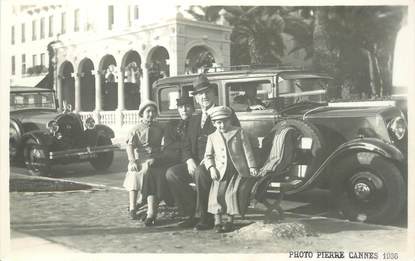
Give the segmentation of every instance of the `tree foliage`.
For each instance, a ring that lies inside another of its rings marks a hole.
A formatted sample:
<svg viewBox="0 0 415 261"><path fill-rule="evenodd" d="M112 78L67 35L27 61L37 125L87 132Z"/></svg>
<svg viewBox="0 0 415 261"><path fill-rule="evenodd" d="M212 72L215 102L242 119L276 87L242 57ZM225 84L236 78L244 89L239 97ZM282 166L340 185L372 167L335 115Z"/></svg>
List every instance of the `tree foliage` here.
<svg viewBox="0 0 415 261"><path fill-rule="evenodd" d="M233 28L231 39L231 64L280 64L285 53L286 47L284 43L283 33L291 35L294 41L294 47L288 53L292 53L301 49L305 50L307 59L311 58L314 70L328 72L337 78L340 86L353 86L351 91L364 96L384 96L390 93L394 41L400 26L401 19L407 8L399 6L288 6L210 6L206 7L194 7L193 11L198 10L198 12L190 12L196 19L212 22L218 21L222 15Z"/></svg>

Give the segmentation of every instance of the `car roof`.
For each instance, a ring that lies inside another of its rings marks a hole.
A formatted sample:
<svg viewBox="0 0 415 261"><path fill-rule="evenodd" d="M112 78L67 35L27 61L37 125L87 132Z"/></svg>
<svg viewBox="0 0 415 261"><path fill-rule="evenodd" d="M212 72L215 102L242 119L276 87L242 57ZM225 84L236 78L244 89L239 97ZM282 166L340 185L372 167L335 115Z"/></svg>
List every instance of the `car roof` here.
<svg viewBox="0 0 415 261"><path fill-rule="evenodd" d="M264 68L262 69L253 69L237 70L214 72L209 72L205 74L209 78L214 78L221 77L232 78L232 76L244 75L248 76L261 75L275 75L281 73L283 73L285 77L289 77L290 74L294 78L328 78L333 79L326 74L322 73L318 73L307 71L303 69L291 69L269 68ZM152 86L159 85L168 84L180 82L188 82L193 80L198 77L199 74L192 74L190 75L182 75L169 77L160 79L155 82Z"/></svg>
<svg viewBox="0 0 415 261"><path fill-rule="evenodd" d="M25 86L10 86L10 92L49 92L54 91L54 90L46 88L33 87Z"/></svg>

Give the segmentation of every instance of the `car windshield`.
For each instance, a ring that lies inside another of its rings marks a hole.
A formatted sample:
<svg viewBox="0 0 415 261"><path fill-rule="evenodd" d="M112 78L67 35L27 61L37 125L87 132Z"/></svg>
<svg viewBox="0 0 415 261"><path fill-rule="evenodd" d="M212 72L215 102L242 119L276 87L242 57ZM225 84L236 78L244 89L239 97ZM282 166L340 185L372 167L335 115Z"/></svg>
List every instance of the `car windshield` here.
<svg viewBox="0 0 415 261"><path fill-rule="evenodd" d="M21 92L23 93L17 92L15 93L11 92L10 95L10 110L33 109L55 109L55 102L53 92Z"/></svg>
<svg viewBox="0 0 415 261"><path fill-rule="evenodd" d="M329 78L294 78L284 79L280 77L278 81L278 94L280 106L284 107L301 102L315 102L319 103L328 101L329 97L329 93L334 89L333 80Z"/></svg>

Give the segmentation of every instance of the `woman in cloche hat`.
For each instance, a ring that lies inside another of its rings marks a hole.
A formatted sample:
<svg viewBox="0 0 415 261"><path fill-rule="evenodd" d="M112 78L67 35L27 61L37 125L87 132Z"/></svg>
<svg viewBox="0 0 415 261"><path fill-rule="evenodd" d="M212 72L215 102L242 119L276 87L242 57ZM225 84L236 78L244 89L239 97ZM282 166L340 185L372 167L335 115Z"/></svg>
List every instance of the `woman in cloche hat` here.
<svg viewBox="0 0 415 261"><path fill-rule="evenodd" d="M166 182L163 180L164 176L165 170L160 163L161 155L161 146L163 135L163 129L158 123L154 121L157 115L157 104L152 101L143 101L139 107L138 113L140 117L137 125L132 128L128 135L126 150L129 162L128 168L123 185L129 193L129 214L132 219L137 219L136 208L138 195L141 191L142 200L147 202L148 206L147 216L144 221L146 226L154 225L156 220L158 204L160 200L167 200L168 196L165 194L168 190L166 186Z"/></svg>

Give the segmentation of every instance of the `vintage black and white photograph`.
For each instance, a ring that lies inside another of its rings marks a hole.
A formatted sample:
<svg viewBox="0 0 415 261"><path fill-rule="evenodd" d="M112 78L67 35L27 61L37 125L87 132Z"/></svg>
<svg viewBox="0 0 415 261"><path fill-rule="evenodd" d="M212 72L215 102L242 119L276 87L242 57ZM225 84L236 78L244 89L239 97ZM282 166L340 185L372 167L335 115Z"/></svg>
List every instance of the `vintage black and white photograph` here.
<svg viewBox="0 0 415 261"><path fill-rule="evenodd" d="M330 4L296 5L280 2L270 5L249 2L199 3L124 1L81 1L60 0L52 2L2 1L2 86L3 110L2 169L2 213L7 241L3 256L12 260L28 260L64 255L69 259L74 254L190 254L207 253L230 254L275 254L282 259L413 260L413 225L410 218L411 189L408 162L409 125L408 120L408 91L413 84L414 52L412 2L334 5Z"/></svg>

